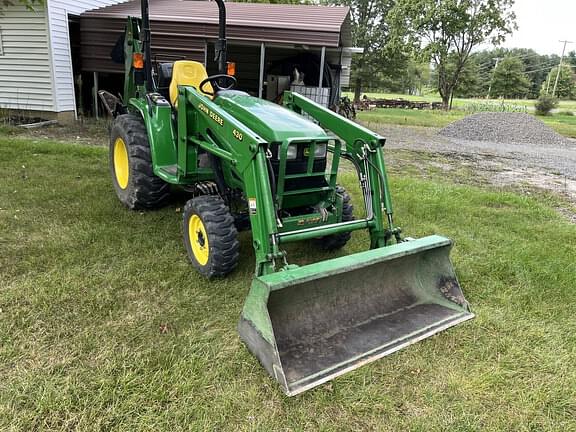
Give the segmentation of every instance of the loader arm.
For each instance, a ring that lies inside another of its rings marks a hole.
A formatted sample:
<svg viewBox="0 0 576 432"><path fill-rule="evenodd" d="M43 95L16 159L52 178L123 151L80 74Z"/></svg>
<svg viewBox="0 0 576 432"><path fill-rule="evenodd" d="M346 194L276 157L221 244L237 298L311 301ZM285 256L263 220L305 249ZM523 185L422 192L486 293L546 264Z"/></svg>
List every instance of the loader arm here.
<svg viewBox="0 0 576 432"><path fill-rule="evenodd" d="M286 107L300 114L305 113L317 121L323 127L331 131L346 143L346 150L342 152L342 156L351 160L358 172L364 195L367 214L372 215L374 223L370 224L371 246L373 248L386 246L393 236L397 243L401 241L400 228L394 226L392 202L386 169L382 150L385 143L385 138L334 112L297 93L285 91L283 102ZM386 221L383 214L386 213ZM384 228L386 222L388 227Z"/></svg>
<svg viewBox="0 0 576 432"><path fill-rule="evenodd" d="M268 143L249 128L192 87L184 86L179 88L178 116L178 167L182 174L197 169L189 163L196 163L197 149L200 148L220 159L229 163L223 164L226 184L242 189L249 204L249 213L253 236L253 245L256 257L256 274L261 275L276 271L275 264L276 260L282 260L286 257L279 247L277 239L278 227L271 190L266 159Z"/></svg>

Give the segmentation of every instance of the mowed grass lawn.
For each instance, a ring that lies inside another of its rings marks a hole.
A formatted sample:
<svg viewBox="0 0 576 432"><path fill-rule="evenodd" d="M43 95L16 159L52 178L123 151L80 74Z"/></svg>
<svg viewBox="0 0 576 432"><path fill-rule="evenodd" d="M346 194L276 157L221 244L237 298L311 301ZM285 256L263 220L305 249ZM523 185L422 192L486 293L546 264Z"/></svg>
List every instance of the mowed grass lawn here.
<svg viewBox="0 0 576 432"><path fill-rule="evenodd" d="M453 106L457 108L465 107L473 103L484 103L501 104L501 103L523 107L530 109L534 108L536 101L535 99L505 99L493 98L489 99L479 98L454 98L453 102ZM438 93L430 93L422 95L408 95L396 93L385 93L363 92L361 93L372 99L384 98L389 99L399 99L397 98L416 101L438 102L442 101ZM560 100L557 109L562 110L576 110L576 100ZM344 92L348 97L353 98L354 94L353 92Z"/></svg>
<svg viewBox="0 0 576 432"><path fill-rule="evenodd" d="M410 126L435 127L440 128L471 114L459 109L454 109L448 112L441 110L414 110L394 108L379 108L368 111L358 111L357 115L357 119L366 124L375 123L392 124ZM535 116L540 120L560 134L572 138L576 138L576 116L558 113L547 116Z"/></svg>
<svg viewBox="0 0 576 432"><path fill-rule="evenodd" d="M433 127L441 128L470 114L468 109L477 105L492 104L497 108L501 103L526 109L533 113L535 100L467 99L455 98L453 103L454 109L448 112L441 110L416 110L388 108L384 109L374 109L370 111L358 111L358 120L367 123L382 123L412 126ZM576 138L576 115L569 115L576 112L576 101L569 101L561 100L558 106L558 111L548 116L536 116L557 132L571 138ZM374 99L382 98L393 99L402 99L431 102L441 102L440 96L430 95L419 96L385 93L365 93L369 98ZM352 93L346 92L346 96L353 97Z"/></svg>
<svg viewBox="0 0 576 432"><path fill-rule="evenodd" d="M392 175L398 221L408 235L444 234L456 240L453 259L461 284L478 318L352 372L314 390L287 399L240 342L235 328L252 276L254 262L249 233L242 233L242 256L239 268L230 278L208 282L197 275L187 261L181 238L181 198L159 211L142 213L125 210L116 199L108 174L106 149L2 137L0 146L0 430L172 431L176 430L337 431L381 430L386 431L563 431L576 430L576 229L553 210L554 200ZM367 236L357 232L343 253L352 253L367 248ZM290 257L326 258L303 244L290 248ZM351 186L353 177L347 176L343 182ZM358 204L358 189L351 187Z"/></svg>

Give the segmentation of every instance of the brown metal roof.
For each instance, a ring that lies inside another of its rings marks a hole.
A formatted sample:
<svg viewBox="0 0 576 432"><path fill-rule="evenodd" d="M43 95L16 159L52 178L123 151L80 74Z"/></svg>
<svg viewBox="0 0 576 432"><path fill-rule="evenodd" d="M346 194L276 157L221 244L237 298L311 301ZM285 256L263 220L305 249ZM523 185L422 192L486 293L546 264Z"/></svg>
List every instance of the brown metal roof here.
<svg viewBox="0 0 576 432"><path fill-rule="evenodd" d="M334 47L350 47L349 7L272 4L239 3L227 2L227 38L232 42L289 44ZM203 61L205 41L216 40L218 33L218 5L212 1L184 0L150 0L150 15L152 35L152 52L159 54L181 55L187 58ZM140 1L136 0L85 12L81 16L82 69L86 71L112 72L121 71L121 66L111 62L109 53L124 28L126 16L140 16Z"/></svg>
<svg viewBox="0 0 576 432"><path fill-rule="evenodd" d="M338 7L307 5L268 4L254 3L240 3L226 2L227 16L227 25L231 27L243 27L314 31L340 34L349 12L349 7ZM216 2L210 1L186 0L150 0L150 21L162 21L181 22L218 25L218 10ZM124 18L129 15L134 16L140 16L140 1L130 1L85 12L82 16L91 17ZM310 43L316 42L311 39Z"/></svg>

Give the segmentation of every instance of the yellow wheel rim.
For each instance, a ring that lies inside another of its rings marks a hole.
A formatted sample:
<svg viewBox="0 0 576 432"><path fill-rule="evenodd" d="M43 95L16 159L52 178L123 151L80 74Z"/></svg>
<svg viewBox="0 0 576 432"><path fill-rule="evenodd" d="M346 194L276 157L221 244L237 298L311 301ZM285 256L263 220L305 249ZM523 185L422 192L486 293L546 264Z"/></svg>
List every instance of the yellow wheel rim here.
<svg viewBox="0 0 576 432"><path fill-rule="evenodd" d="M192 215L189 220L188 233L193 254L198 263L203 266L208 262L209 254L209 245L208 238L205 227L200 217L196 215Z"/></svg>
<svg viewBox="0 0 576 432"><path fill-rule="evenodd" d="M114 152L113 156L114 166L114 170L116 178L118 184L121 189L125 189L128 185L129 175L129 165L128 152L124 140L119 136L114 143Z"/></svg>

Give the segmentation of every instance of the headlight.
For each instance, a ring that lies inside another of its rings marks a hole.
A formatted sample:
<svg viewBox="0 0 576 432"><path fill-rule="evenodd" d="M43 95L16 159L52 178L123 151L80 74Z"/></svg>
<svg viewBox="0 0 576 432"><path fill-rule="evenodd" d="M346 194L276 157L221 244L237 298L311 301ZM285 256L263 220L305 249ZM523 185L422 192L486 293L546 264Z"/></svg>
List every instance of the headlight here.
<svg viewBox="0 0 576 432"><path fill-rule="evenodd" d="M287 160L293 160L297 158L297 151L298 149L297 144L291 144L288 146L287 155Z"/></svg>
<svg viewBox="0 0 576 432"><path fill-rule="evenodd" d="M325 143L317 143L315 147L314 157L317 158L324 158L326 157L327 149L327 144Z"/></svg>

